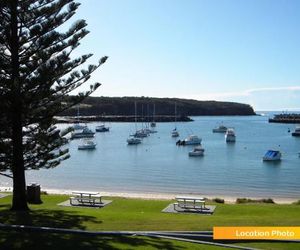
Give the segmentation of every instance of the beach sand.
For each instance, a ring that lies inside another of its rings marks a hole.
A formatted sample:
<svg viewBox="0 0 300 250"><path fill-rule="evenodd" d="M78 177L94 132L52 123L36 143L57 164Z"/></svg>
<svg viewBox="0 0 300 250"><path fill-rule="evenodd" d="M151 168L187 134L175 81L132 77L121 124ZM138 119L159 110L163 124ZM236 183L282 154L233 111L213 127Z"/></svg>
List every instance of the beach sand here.
<svg viewBox="0 0 300 250"><path fill-rule="evenodd" d="M224 199L225 203L230 204L235 203L237 198L261 199L263 197L248 197L250 196L245 197L223 196L219 195L213 196L202 194L196 194L180 193L176 194L172 193L157 193L135 192L116 192L98 191L104 196L116 197L131 198L141 199L164 200L170 200L175 199L176 195L199 196L204 197L210 199L219 198ZM47 194L52 194L71 195L74 190L46 189L42 188L42 191L49 193ZM272 198L275 203L280 204L290 204L299 200L292 198L277 197L275 198L270 197L264 197L267 198ZM12 192L12 187L0 187L0 192ZM99 190L84 190L87 191L92 191L94 192Z"/></svg>

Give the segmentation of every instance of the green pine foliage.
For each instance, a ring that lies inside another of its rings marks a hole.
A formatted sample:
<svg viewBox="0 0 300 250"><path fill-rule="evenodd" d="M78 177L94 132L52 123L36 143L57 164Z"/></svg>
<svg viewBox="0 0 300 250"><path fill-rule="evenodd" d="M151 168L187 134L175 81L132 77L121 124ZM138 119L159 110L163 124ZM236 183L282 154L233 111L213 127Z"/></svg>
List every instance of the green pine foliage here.
<svg viewBox="0 0 300 250"><path fill-rule="evenodd" d="M21 210L27 207L24 203L25 181L24 170L30 169L51 168L56 166L63 160L69 157L67 149L62 150L61 146L65 143L62 139L60 131L55 127L54 116L66 110L82 101L99 87L101 83L95 83L86 91L80 94L67 103L63 102L64 97L87 81L93 72L107 60L106 56L101 58L97 64L83 67L92 54L86 54L74 59L72 52L79 46L80 42L88 33L85 20L79 20L63 33L59 27L67 22L75 13L80 4L70 0L1 0L0 5L0 110L0 171L12 171L14 183L14 196L19 199L13 200L13 208ZM24 201L16 205L20 199Z"/></svg>

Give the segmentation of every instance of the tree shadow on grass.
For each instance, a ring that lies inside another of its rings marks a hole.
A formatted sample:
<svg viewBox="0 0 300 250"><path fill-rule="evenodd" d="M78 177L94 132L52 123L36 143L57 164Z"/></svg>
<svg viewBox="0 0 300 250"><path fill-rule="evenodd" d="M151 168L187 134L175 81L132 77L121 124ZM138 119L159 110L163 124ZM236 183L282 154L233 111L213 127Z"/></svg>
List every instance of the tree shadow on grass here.
<svg viewBox="0 0 300 250"><path fill-rule="evenodd" d="M137 248L142 249L146 247L153 249L160 249L181 250L182 248L176 245L171 241L147 237L129 236L119 236L101 235L78 233L74 233L46 231L41 231L37 229L6 229L0 227L0 249L53 249L57 250L60 249L106 249L110 250L119 249L130 249ZM38 227L49 227L54 228L83 230L87 229L85 225L91 223L93 224L102 223L100 219L80 213L75 211L39 209L26 212L16 212L10 211L8 205L1 205L0 222L7 225L24 225Z"/></svg>
<svg viewBox="0 0 300 250"><path fill-rule="evenodd" d="M53 227L58 228L79 229L83 230L87 228L83 224L85 223L91 222L94 223L102 223L102 221L92 216L89 216L75 212L71 211L59 210L52 210L40 209L36 210L21 212L16 212L8 210L2 210L0 214L0 223L6 224L13 225L11 224L20 225L25 225L39 227Z"/></svg>
<svg viewBox="0 0 300 250"><path fill-rule="evenodd" d="M25 249L38 250L42 249L48 250L53 249L57 250L62 249L66 250L83 249L103 249L107 250L126 249L143 249L147 248L152 249L160 249L181 250L185 248L179 246L175 246L173 242L167 240L147 237L115 236L88 235L68 234L62 234L34 232L29 233L27 232L4 232L0 230L0 243L1 249L18 249L27 250Z"/></svg>

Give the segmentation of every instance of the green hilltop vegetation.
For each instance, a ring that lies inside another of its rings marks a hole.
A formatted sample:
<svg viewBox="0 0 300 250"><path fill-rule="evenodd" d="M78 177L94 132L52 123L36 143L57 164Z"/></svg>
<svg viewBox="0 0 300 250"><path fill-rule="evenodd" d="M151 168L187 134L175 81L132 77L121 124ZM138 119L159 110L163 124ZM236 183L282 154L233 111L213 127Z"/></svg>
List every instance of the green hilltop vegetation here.
<svg viewBox="0 0 300 250"><path fill-rule="evenodd" d="M138 97L87 97L80 105L80 116L133 116L135 111L134 105L135 101L137 105L137 116L153 116L155 105L155 116L174 116L175 104L176 102L177 110L177 116L202 116L209 115L213 116L224 115L256 115L253 109L250 105L246 104L231 102L207 101L199 101L190 99L168 98ZM77 116L77 107L74 107L61 113L62 116ZM74 98L71 96L67 98Z"/></svg>

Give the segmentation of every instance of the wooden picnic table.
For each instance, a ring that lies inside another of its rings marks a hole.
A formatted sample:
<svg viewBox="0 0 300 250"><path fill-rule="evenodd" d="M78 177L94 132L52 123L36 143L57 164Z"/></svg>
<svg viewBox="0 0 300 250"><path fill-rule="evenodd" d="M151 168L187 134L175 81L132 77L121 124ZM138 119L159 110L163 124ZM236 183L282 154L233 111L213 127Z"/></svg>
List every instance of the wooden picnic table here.
<svg viewBox="0 0 300 250"><path fill-rule="evenodd" d="M97 205L102 204L102 197L99 192L83 191L74 191L71 193L75 196L71 197L70 198L70 203L71 205L75 205L73 202L76 201L76 205L80 205L80 204L85 205Z"/></svg>
<svg viewBox="0 0 300 250"><path fill-rule="evenodd" d="M195 196L177 196L176 198L175 196L176 202L175 204L174 202L174 207L175 211L177 206L178 207L184 209L190 209L199 210L205 209L205 200L203 197Z"/></svg>

